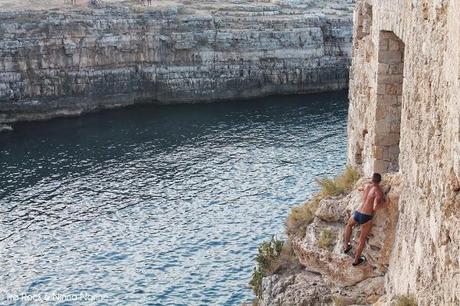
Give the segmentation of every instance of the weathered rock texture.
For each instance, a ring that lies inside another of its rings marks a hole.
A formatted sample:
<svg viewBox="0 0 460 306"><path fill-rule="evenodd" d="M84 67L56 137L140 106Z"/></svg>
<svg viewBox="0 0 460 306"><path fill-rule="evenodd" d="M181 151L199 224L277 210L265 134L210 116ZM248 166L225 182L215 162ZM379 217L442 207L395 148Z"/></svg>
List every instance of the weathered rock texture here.
<svg viewBox="0 0 460 306"><path fill-rule="evenodd" d="M277 274L264 278L262 286L263 290L263 295L259 302L259 306L272 305L302 305L317 306L330 304L332 300L332 290L324 281L321 275L306 271L292 271L294 272L284 273L280 275Z"/></svg>
<svg viewBox="0 0 460 306"><path fill-rule="evenodd" d="M413 294L421 305L460 305L460 82L460 0L430 1L404 1L396 0L376 1L360 0L356 6L352 72L351 70L350 95L348 162L368 175L374 171L385 172L398 171L404 183L400 196L398 225L385 284L388 300L396 294Z"/></svg>
<svg viewBox="0 0 460 306"><path fill-rule="evenodd" d="M158 6L145 7L135 0L95 9L13 12L0 12L0 122L37 119L77 113L103 107L111 107L139 102L158 101L162 103L208 101L223 99L244 98L274 94L304 93L339 89L347 87L351 48L352 29L351 6L353 1L343 0L318 2L310 1L171 1Z"/></svg>

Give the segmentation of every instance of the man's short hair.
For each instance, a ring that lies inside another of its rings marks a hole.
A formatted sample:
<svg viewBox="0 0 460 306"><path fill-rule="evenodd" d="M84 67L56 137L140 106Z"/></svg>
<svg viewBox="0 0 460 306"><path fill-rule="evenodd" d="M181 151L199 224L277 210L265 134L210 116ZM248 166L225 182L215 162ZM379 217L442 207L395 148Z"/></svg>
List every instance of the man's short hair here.
<svg viewBox="0 0 460 306"><path fill-rule="evenodd" d="M374 173L372 177L372 182L375 183L380 183L381 181L381 175L378 173Z"/></svg>

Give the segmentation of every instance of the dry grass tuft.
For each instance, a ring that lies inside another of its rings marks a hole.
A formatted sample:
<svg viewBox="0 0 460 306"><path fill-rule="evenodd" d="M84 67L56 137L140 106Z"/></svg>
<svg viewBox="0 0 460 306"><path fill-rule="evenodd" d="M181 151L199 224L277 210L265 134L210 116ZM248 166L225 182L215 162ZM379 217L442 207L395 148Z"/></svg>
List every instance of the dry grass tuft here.
<svg viewBox="0 0 460 306"><path fill-rule="evenodd" d="M398 296L394 305L395 306L416 306L418 305L415 298L413 296L405 295L403 296Z"/></svg>
<svg viewBox="0 0 460 306"><path fill-rule="evenodd" d="M315 213L317 209L322 198L318 193L317 195L303 205L293 207L291 210L285 223L286 232L288 236L295 236L301 238L305 235L306 229L308 225L312 222Z"/></svg>
<svg viewBox="0 0 460 306"><path fill-rule="evenodd" d="M320 232L320 236L318 240L317 241L317 245L321 248L326 249L330 249L331 245L332 246L335 239L335 234L329 229L324 229Z"/></svg>
<svg viewBox="0 0 460 306"><path fill-rule="evenodd" d="M337 296L335 296L332 298L334 305L335 306L346 306L348 305L346 301L342 298Z"/></svg>
<svg viewBox="0 0 460 306"><path fill-rule="evenodd" d="M333 196L337 196L345 194L351 191L355 184L360 178L360 174L355 170L348 165L344 172L340 175L332 179L325 178L317 179L317 183L323 188L320 193L324 199L324 197Z"/></svg>

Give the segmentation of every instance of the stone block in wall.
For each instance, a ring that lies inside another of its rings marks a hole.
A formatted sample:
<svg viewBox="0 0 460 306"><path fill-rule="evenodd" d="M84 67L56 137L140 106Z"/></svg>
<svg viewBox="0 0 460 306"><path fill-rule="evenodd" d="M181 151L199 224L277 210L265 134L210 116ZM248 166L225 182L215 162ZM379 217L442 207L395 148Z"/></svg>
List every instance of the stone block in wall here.
<svg viewBox="0 0 460 306"><path fill-rule="evenodd" d="M380 137L379 138L379 145L384 146L391 146L399 143L400 137L400 135L395 133L388 133Z"/></svg>
<svg viewBox="0 0 460 306"><path fill-rule="evenodd" d="M382 160L384 155L383 148L384 147L378 146L373 146L373 154L374 158L379 159L377 160Z"/></svg>
<svg viewBox="0 0 460 306"><path fill-rule="evenodd" d="M401 75L387 74L383 74L378 76L378 83L391 84L398 84L402 82L402 77Z"/></svg>
<svg viewBox="0 0 460 306"><path fill-rule="evenodd" d="M390 150L391 146L386 146L384 147L383 148L383 154L381 159L385 161L390 162L392 161L393 157L390 152Z"/></svg>
<svg viewBox="0 0 460 306"><path fill-rule="evenodd" d="M394 157L399 156L400 150L399 146L390 146L389 152L390 156L392 156L394 160Z"/></svg>
<svg viewBox="0 0 460 306"><path fill-rule="evenodd" d="M379 95L383 95L387 94L386 89L386 87L387 85L383 83L378 83L377 86L376 94Z"/></svg>
<svg viewBox="0 0 460 306"><path fill-rule="evenodd" d="M379 50L384 51L388 51L389 49L389 39L387 38L383 38L379 40Z"/></svg>
<svg viewBox="0 0 460 306"><path fill-rule="evenodd" d="M385 94L388 95L397 95L398 93L398 88L401 87L397 84L393 84L395 83L389 84L383 83L385 87Z"/></svg>
<svg viewBox="0 0 460 306"><path fill-rule="evenodd" d="M402 61L402 55L400 51L389 51L379 50L378 57L379 62L390 64L399 63Z"/></svg>
<svg viewBox="0 0 460 306"><path fill-rule="evenodd" d="M391 124L395 123L399 124L401 120L401 105L396 103L388 106L388 115L387 117ZM397 96L394 96L396 101L397 101Z"/></svg>
<svg viewBox="0 0 460 306"><path fill-rule="evenodd" d="M399 41L392 39L389 40L389 45L388 49L391 51L400 51L402 47L401 43Z"/></svg>
<svg viewBox="0 0 460 306"><path fill-rule="evenodd" d="M383 106L378 108L377 109L375 115L375 119L377 122L384 121L384 120L387 116L387 107ZM379 103L383 103L383 100L382 102ZM379 125L380 127L380 124Z"/></svg>
<svg viewBox="0 0 460 306"><path fill-rule="evenodd" d="M388 73L395 75L400 75L401 77L402 78L404 66L403 63L396 63L398 64L393 64L388 66L389 68Z"/></svg>
<svg viewBox="0 0 460 306"><path fill-rule="evenodd" d="M395 134L400 134L400 121L392 121L390 124L390 133Z"/></svg>
<svg viewBox="0 0 460 306"><path fill-rule="evenodd" d="M378 98L379 103L383 104L384 105L390 106L397 105L398 103L397 96L393 95L379 95Z"/></svg>
<svg viewBox="0 0 460 306"><path fill-rule="evenodd" d="M377 72L380 76L380 74L385 74L389 73L389 71L390 65L388 64L383 63L379 63L378 66L378 68Z"/></svg>
<svg viewBox="0 0 460 306"><path fill-rule="evenodd" d="M374 160L373 163L373 170L371 171L376 172L383 173L387 172L388 166L389 168L389 163L385 161L381 160Z"/></svg>

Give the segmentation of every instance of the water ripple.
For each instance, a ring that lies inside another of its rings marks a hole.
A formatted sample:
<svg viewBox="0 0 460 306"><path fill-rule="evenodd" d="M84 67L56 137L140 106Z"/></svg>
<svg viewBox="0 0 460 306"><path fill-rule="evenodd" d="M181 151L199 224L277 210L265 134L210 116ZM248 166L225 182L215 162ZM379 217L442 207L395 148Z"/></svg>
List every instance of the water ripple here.
<svg viewBox="0 0 460 306"><path fill-rule="evenodd" d="M0 304L19 304L4 299L7 294L102 294L101 305L238 305L253 298L247 284L253 269L257 245L274 234L282 234L284 219L290 207L303 201L315 190L314 177L334 174L344 167L346 124L346 93L332 93L319 95L284 97L214 104L170 106L144 106L95 114L77 118L18 124L14 133L0 135L0 270Z"/></svg>

